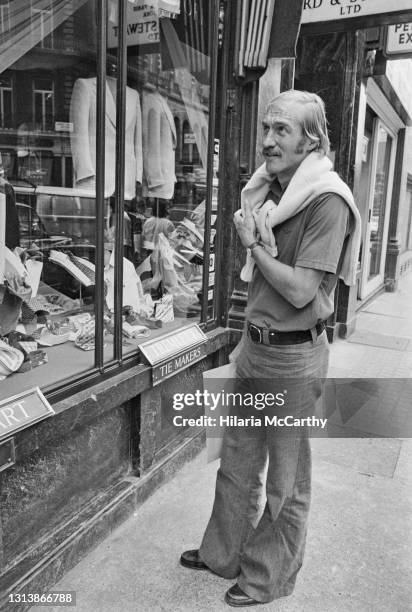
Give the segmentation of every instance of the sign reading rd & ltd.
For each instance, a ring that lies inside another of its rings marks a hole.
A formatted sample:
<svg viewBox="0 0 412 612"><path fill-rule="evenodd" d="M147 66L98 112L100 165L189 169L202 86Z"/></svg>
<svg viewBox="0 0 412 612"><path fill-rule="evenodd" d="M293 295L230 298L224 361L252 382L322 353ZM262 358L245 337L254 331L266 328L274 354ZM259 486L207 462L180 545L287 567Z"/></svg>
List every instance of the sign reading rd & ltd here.
<svg viewBox="0 0 412 612"><path fill-rule="evenodd" d="M398 12L411 10L411 0L308 0L304 0L302 18L302 24L309 23L314 23L333 20L340 20L344 18L361 17L386 13Z"/></svg>

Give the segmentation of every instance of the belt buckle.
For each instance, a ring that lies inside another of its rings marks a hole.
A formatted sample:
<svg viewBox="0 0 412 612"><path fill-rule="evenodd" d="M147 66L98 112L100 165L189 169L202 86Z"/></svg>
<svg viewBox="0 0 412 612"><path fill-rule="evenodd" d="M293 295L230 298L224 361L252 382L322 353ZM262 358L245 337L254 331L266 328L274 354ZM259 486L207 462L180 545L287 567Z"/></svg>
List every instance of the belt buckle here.
<svg viewBox="0 0 412 612"><path fill-rule="evenodd" d="M262 343L262 333L261 329L257 326L251 323L249 323L249 329L250 337L253 341L258 343Z"/></svg>

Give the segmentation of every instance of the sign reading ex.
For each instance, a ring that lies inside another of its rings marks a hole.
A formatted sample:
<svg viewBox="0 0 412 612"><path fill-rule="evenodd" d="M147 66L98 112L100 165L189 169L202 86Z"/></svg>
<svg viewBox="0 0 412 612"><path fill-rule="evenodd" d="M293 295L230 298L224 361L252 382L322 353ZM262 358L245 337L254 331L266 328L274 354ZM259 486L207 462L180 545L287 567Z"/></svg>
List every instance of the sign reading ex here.
<svg viewBox="0 0 412 612"><path fill-rule="evenodd" d="M389 26L387 28L385 40L384 55L393 59L398 59L407 58L412 56L412 22L407 23L401 23Z"/></svg>

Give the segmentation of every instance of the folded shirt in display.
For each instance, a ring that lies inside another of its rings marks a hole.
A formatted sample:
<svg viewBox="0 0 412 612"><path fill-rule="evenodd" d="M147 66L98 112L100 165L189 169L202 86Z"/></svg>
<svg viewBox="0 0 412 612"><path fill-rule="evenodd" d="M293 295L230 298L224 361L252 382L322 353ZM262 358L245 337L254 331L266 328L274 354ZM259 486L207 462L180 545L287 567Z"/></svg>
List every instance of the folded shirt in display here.
<svg viewBox="0 0 412 612"><path fill-rule="evenodd" d="M0 380L2 380L7 376L19 369L24 360L24 356L23 352L15 348L10 346L4 341L0 340Z"/></svg>
<svg viewBox="0 0 412 612"><path fill-rule="evenodd" d="M124 321L122 324L122 331L125 336L130 338L149 337L151 333L149 328L145 326L141 325L133 325Z"/></svg>
<svg viewBox="0 0 412 612"><path fill-rule="evenodd" d="M197 256L195 257L197 257L203 261L204 256L202 251L192 246L183 246L180 250L180 252L186 254L191 257Z"/></svg>
<svg viewBox="0 0 412 612"><path fill-rule="evenodd" d="M95 283L93 274L93 280L91 280L90 275L90 269L88 276L83 269L82 271L77 264L73 262L72 258L67 254L59 251L51 250L49 256L49 260L65 269L75 278L82 284L86 287L93 286Z"/></svg>
<svg viewBox="0 0 412 612"><path fill-rule="evenodd" d="M23 373L32 369L39 366L43 365L48 362L48 357L46 351L39 349L35 349L37 350L30 351L25 359L23 363L17 371L17 373Z"/></svg>
<svg viewBox="0 0 412 612"><path fill-rule="evenodd" d="M174 320L173 295L169 294L165 294L161 299L154 301L154 313L151 318L155 320L160 320L164 323L170 322Z"/></svg>
<svg viewBox="0 0 412 612"><path fill-rule="evenodd" d="M69 252L68 254L71 260L89 279L93 286L95 283L95 265L86 259L76 256Z"/></svg>
<svg viewBox="0 0 412 612"><path fill-rule="evenodd" d="M39 338L37 340L38 344L45 346L53 346L61 344L66 342L72 339L72 335L71 332L55 334L51 332L51 331L44 327L41 331Z"/></svg>

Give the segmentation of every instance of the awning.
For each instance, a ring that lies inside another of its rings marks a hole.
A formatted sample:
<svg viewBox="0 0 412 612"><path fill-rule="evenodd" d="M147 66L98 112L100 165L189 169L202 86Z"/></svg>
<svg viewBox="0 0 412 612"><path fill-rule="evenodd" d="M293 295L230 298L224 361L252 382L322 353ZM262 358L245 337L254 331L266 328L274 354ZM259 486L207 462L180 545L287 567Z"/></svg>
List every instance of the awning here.
<svg viewBox="0 0 412 612"><path fill-rule="evenodd" d="M268 58L296 58L296 46L299 34L304 0L276 0L274 11L268 51Z"/></svg>
<svg viewBox="0 0 412 612"><path fill-rule="evenodd" d="M248 69L266 68L268 58L296 58L296 44L299 33L303 4L303 0L244 0L241 4L241 22L239 40L239 49L237 70L238 76L244 76Z"/></svg>

